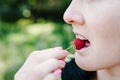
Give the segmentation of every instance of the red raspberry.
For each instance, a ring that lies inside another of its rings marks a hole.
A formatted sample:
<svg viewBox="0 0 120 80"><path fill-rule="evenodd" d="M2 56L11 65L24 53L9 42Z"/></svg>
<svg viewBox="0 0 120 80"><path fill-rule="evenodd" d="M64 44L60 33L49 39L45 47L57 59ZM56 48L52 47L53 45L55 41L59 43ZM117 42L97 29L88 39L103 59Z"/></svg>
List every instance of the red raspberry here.
<svg viewBox="0 0 120 80"><path fill-rule="evenodd" d="M77 50L79 50L85 46L85 41L78 38L76 38L75 40L74 38L74 43Z"/></svg>

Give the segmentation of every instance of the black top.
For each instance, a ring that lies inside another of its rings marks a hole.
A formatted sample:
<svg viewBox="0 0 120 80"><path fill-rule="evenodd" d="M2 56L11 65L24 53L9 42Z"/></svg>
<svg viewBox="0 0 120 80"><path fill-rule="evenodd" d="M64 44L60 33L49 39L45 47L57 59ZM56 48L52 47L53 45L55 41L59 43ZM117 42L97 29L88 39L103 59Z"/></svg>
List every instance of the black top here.
<svg viewBox="0 0 120 80"><path fill-rule="evenodd" d="M62 79L63 80L94 80L92 78L95 76L96 72L92 72L83 70L78 67L75 63L75 59L73 59L69 62L67 62L65 68L62 69L62 77L61 75Z"/></svg>

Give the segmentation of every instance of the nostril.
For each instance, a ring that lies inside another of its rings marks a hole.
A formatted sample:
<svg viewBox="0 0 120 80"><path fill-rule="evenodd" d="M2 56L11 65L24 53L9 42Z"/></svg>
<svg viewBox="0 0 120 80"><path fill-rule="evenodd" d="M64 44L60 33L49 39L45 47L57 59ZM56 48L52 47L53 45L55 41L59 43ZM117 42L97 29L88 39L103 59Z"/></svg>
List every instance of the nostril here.
<svg viewBox="0 0 120 80"><path fill-rule="evenodd" d="M65 22L69 24L78 23L76 24L84 25L85 23L84 18L82 16L78 15L69 15L65 14L64 17L63 17Z"/></svg>
<svg viewBox="0 0 120 80"><path fill-rule="evenodd" d="M76 21L73 20L70 20L66 23L71 24L72 24Z"/></svg>
<svg viewBox="0 0 120 80"><path fill-rule="evenodd" d="M75 21L71 20L70 19L69 23L73 23Z"/></svg>
<svg viewBox="0 0 120 80"><path fill-rule="evenodd" d="M69 24L71 24L75 23L74 17L70 16L64 16L64 21Z"/></svg>
<svg viewBox="0 0 120 80"><path fill-rule="evenodd" d="M63 18L66 23L71 24L74 22L74 19L73 15L69 12L68 13L68 9L64 14Z"/></svg>
<svg viewBox="0 0 120 80"><path fill-rule="evenodd" d="M66 23L70 24L74 22L70 17L64 14L64 17L63 18Z"/></svg>

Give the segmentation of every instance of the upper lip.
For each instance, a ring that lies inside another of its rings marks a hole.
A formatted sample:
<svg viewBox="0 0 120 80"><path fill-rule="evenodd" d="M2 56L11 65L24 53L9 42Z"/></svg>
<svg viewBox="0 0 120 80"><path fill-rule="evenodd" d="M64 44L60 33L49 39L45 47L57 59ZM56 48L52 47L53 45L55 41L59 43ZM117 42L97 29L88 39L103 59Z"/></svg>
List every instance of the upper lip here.
<svg viewBox="0 0 120 80"><path fill-rule="evenodd" d="M80 38L82 40L88 40L85 36L79 33L75 32L76 38Z"/></svg>

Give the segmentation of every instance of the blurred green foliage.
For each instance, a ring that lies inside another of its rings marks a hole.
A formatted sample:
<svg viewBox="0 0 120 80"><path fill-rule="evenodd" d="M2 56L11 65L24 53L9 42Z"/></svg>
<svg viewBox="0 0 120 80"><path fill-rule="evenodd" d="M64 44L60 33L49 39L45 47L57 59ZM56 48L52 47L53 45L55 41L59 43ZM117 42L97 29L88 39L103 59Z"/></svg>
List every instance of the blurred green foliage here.
<svg viewBox="0 0 120 80"><path fill-rule="evenodd" d="M60 46L62 46L64 50L65 49L70 46L71 42L74 38L74 34L72 32L72 28L68 25L63 22L62 17L65 10L69 4L71 0L0 0L0 52L0 80L14 80L14 75L16 72L22 65L27 57L32 51L55 47ZM73 51L72 49L71 52Z"/></svg>
<svg viewBox="0 0 120 80"><path fill-rule="evenodd" d="M49 19L56 21L62 21L62 16L65 10L69 4L71 0L0 0L0 19L3 21L10 22L14 22L20 19L21 18L30 18L34 20L35 21L40 18Z"/></svg>
<svg viewBox="0 0 120 80"><path fill-rule="evenodd" d="M71 25L64 24L66 23L54 22L41 20L39 23L32 23L32 21L23 19L17 22L12 24L13 23L8 24L10 23L1 22L2 26L0 26L0 28L4 26L4 28L2 29L0 29L0 36L1 34L0 43L0 52L1 50L0 59L0 68L3 70L0 70L1 77L3 77L3 79L0 79L1 80L13 80L13 77L15 73L23 63L26 58L31 52L36 50L40 50L53 47L62 46L65 50L69 45L70 47L70 42L73 40L74 36L73 32L72 34L72 30L70 26ZM3 74L4 76L4 77L2 76Z"/></svg>

